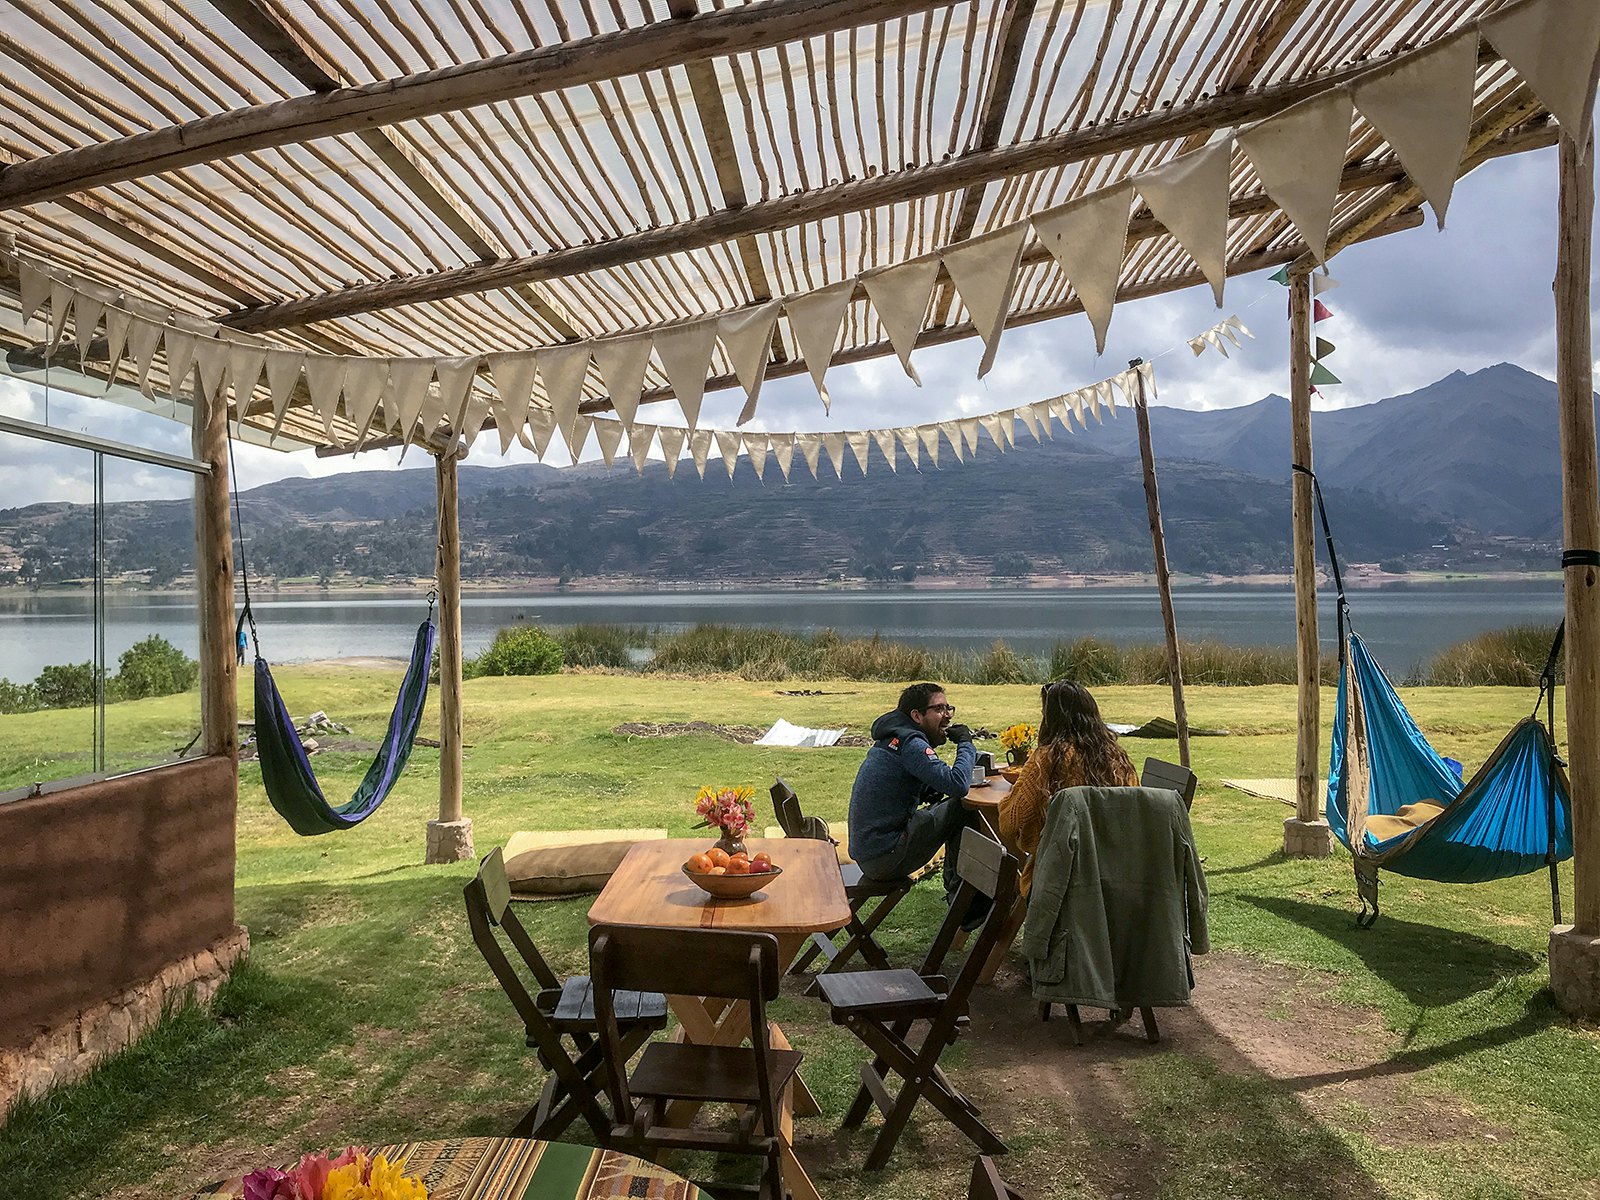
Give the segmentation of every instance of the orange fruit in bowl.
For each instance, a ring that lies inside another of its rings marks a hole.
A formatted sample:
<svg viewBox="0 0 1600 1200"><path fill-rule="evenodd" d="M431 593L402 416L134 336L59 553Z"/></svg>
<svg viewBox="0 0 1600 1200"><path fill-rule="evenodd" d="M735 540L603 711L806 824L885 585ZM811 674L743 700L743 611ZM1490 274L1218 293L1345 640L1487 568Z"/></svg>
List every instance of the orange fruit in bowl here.
<svg viewBox="0 0 1600 1200"><path fill-rule="evenodd" d="M719 847L713 847L704 853L713 866L722 867L726 867L731 857L723 850Z"/></svg>
<svg viewBox="0 0 1600 1200"><path fill-rule="evenodd" d="M759 852L750 861L751 873L768 873L772 868L772 860L766 852Z"/></svg>
<svg viewBox="0 0 1600 1200"><path fill-rule="evenodd" d="M687 869L694 873L701 874L707 873L713 865L706 853L697 853L689 857L686 864Z"/></svg>
<svg viewBox="0 0 1600 1200"><path fill-rule="evenodd" d="M705 873L711 875L723 875L727 873L727 868L719 865L714 865Z"/></svg>
<svg viewBox="0 0 1600 1200"><path fill-rule="evenodd" d="M749 875L752 871L750 863L742 858L735 857L730 860L724 872L729 875Z"/></svg>

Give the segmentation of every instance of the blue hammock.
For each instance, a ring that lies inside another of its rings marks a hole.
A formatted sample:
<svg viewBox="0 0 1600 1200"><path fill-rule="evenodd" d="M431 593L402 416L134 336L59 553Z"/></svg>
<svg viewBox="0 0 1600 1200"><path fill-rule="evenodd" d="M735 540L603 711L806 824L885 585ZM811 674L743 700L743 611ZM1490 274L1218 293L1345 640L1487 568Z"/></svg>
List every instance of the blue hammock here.
<svg viewBox="0 0 1600 1200"><path fill-rule="evenodd" d="M256 657L254 682L256 742L265 790L273 806L298 834L310 836L351 828L372 814L386 797L408 761L425 706L436 630L430 605L429 617L418 628L411 656L382 746L350 802L333 806L324 797L290 715L263 658Z"/></svg>
<svg viewBox="0 0 1600 1200"><path fill-rule="evenodd" d="M1473 883L1527 874L1549 866L1555 888L1554 864L1572 856L1571 811L1567 777L1546 729L1534 715L1523 719L1508 734L1476 774L1464 784L1448 761L1430 746L1358 634L1350 633L1343 649L1325 814L1334 832L1352 853L1365 926L1378 917L1378 868L1417 878L1454 883Z"/></svg>

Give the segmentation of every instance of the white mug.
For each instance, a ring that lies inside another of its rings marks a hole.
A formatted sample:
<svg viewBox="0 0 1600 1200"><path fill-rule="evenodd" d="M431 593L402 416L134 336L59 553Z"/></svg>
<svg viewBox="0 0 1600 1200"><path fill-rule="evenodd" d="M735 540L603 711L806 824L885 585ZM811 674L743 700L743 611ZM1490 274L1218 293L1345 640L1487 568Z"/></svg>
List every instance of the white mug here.
<svg viewBox="0 0 1600 1200"><path fill-rule="evenodd" d="M985 769L980 765L975 764L972 769L971 776L971 781L972 785L984 784L986 777Z"/></svg>

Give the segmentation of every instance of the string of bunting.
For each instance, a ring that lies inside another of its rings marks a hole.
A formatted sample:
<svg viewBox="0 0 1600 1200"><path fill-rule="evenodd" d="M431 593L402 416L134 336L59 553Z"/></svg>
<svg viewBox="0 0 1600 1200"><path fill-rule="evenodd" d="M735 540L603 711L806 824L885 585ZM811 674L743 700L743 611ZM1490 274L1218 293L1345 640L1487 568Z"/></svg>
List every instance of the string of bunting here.
<svg viewBox="0 0 1600 1200"><path fill-rule="evenodd" d="M103 326L112 374L124 356L134 362L138 386L151 395L151 363L164 352L170 393L179 394L192 368L209 395L230 383L237 398L266 387L277 433L301 380L331 442L341 444L334 423L341 414L355 430L352 449L376 438L433 439L441 426L473 439L492 411L504 453L516 439L526 441L545 411L564 434L575 438L585 392L608 395L623 430L633 425L652 355L672 386L688 431L697 431L708 369L718 343L747 397L737 425L753 418L780 316L808 368L826 411L831 402L825 380L846 312L861 291L874 308L908 376L921 384L910 359L940 273L947 274L985 346L978 374L983 377L994 361L1027 244L1035 240L1070 282L1103 349L1115 301L1136 196L1190 256L1223 304L1233 154L1236 148L1319 262L1326 258L1330 226L1356 112L1386 140L1442 224L1471 133L1480 40L1491 45L1581 146L1589 125L1596 61L1600 54L1600 5L1590 0L1521 0L1244 129L1227 133L1154 169L1007 226L905 262L798 294L669 326L540 348L421 358L338 356L281 348L19 258L22 320L47 308L52 353L71 327L83 357Z"/></svg>

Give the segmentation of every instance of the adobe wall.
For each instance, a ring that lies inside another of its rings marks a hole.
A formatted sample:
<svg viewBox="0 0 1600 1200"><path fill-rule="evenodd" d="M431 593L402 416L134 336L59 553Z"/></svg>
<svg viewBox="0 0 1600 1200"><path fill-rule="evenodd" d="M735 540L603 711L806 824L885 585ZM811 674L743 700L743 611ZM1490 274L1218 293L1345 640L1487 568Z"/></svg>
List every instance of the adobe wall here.
<svg viewBox="0 0 1600 1200"><path fill-rule="evenodd" d="M160 978L169 967L195 960L214 947L236 945L241 936L234 924L236 768L231 758L218 756L161 767L52 794L0 804L0 1051L29 1047L47 1034L78 1022L85 1012Z"/></svg>

